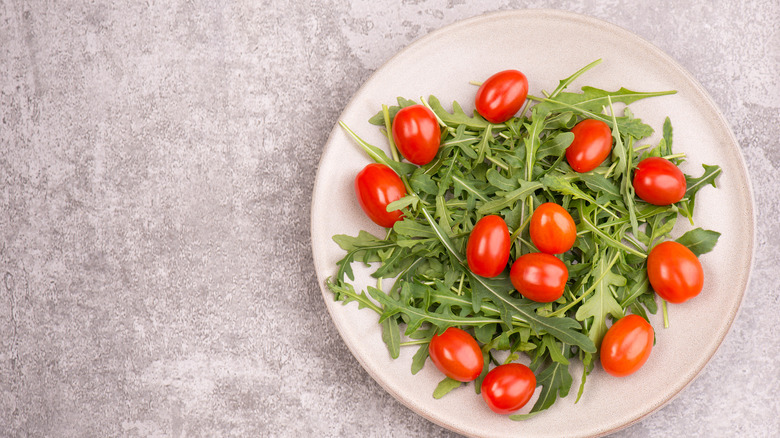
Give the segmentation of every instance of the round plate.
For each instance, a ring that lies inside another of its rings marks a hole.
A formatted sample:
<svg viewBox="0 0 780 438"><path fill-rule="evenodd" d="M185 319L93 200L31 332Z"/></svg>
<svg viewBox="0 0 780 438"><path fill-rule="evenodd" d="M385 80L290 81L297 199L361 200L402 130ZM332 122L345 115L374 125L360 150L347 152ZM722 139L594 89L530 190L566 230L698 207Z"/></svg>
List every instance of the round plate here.
<svg viewBox="0 0 780 438"><path fill-rule="evenodd" d="M706 277L703 293L685 304L668 306L672 327L663 330L660 313L651 318L658 340L646 365L634 375L620 379L609 376L597 365L587 381L582 399L575 405L581 367L572 365L574 381L570 394L530 420L515 422L491 412L469 384L436 401L431 394L442 376L429 361L419 374L410 374L411 359L417 348L405 347L396 361L391 359L381 338L377 315L370 310L334 302L323 281L336 272L336 263L345 254L332 240L334 234L356 235L361 228L381 237L384 231L370 221L361 210L354 195L353 178L371 159L336 125L323 151L313 193L311 227L314 262L326 306L345 343L369 374L392 395L414 411L436 423L465 435L500 437L523 435L536 437L595 436L617 431L660 408L691 382L715 353L734 320L747 285L753 255L754 225L752 194L747 172L736 141L727 124L705 91L681 66L649 43L624 29L589 17L559 11L525 10L486 15L456 23L425 36L398 53L361 87L344 111L340 119L370 143L387 149L385 137L366 120L398 96L414 99L435 95L445 104L456 99L470 113L476 89L469 81L482 81L497 71L511 68L523 71L529 79L531 94L540 95L542 90L552 91L562 79L599 57L604 60L568 88L573 92L585 85L611 90L623 87L640 91L678 90L678 94L647 99L630 105L635 115L656 129L654 136L638 144L657 144L664 118L669 115L674 128L674 151L688 154L681 168L686 174L701 175L703 163L720 165L723 169L716 188L706 187L696 196L695 225L723 233L714 251L701 257ZM369 282L366 270L357 270L356 287L365 287ZM692 226L682 219L672 234L677 237ZM528 412L533 401L520 412Z"/></svg>

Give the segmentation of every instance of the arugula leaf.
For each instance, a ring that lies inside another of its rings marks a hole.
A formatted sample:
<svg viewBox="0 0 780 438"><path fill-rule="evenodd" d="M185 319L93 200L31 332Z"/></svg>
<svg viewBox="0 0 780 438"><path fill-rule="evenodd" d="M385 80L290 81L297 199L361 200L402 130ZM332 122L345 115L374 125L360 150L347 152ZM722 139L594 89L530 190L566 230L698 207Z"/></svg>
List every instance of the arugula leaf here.
<svg viewBox="0 0 780 438"><path fill-rule="evenodd" d="M679 202L679 207L682 213L683 214L690 219L692 219L693 210L696 194L700 189L709 184L716 188L715 179L721 174L722 170L720 166L704 165L704 173L699 178L693 178L686 175L686 191L683 200Z"/></svg>
<svg viewBox="0 0 780 438"><path fill-rule="evenodd" d="M364 263L379 261L378 250L392 248L394 244L379 239L365 231L361 230L357 237L353 237L345 235L337 235L333 236L333 240L343 249L347 251L347 255L337 263L339 267L336 277L338 281L343 281L345 276L354 281L354 275L351 265L357 257L362 255Z"/></svg>
<svg viewBox="0 0 780 438"><path fill-rule="evenodd" d="M566 149L570 146L574 139L574 134L570 132L561 132L554 135L547 137L543 143L539 146L535 156L536 160L540 160L549 156L559 157L563 155Z"/></svg>
<svg viewBox="0 0 780 438"><path fill-rule="evenodd" d="M453 113L450 113L445 110L438 99L434 96L429 96L428 100L428 104L432 110L443 122L449 126L454 126L463 125L468 128L485 129L491 124L476 112L472 118L466 115L462 108L456 101L452 103Z"/></svg>
<svg viewBox="0 0 780 438"><path fill-rule="evenodd" d="M662 140L663 140L661 151L661 156L671 155L672 153L673 129L669 117L666 117L662 128L663 136Z"/></svg>
<svg viewBox="0 0 780 438"><path fill-rule="evenodd" d="M617 117L614 123L610 117L602 115L597 111L587 110L575 105L548 98L543 99L535 98L543 103L550 103L575 112L586 118L596 119L604 122L613 127L614 124L617 123L621 132L625 135L629 135L637 139L645 138L653 134L654 130L650 126L643 123L639 119L626 117ZM544 110L539 109L540 113L543 114Z"/></svg>
<svg viewBox="0 0 780 438"><path fill-rule="evenodd" d="M543 187L543 184L535 181L531 182L520 180L520 187L510 192L506 192L500 191L495 193L501 197L486 202L477 209L478 214L483 215L494 214L506 208L511 208L514 204L532 194L537 190Z"/></svg>
<svg viewBox="0 0 780 438"><path fill-rule="evenodd" d="M478 327L487 324L501 323L499 319L482 316L463 317L454 314L446 308L440 313L427 311L396 300L392 298L380 290L369 286L367 289L371 297L381 304L383 308L380 319L380 323L396 314L402 313L408 317L406 333L407 335L412 333L421 327L423 323L429 323L437 327L440 333L450 327L461 326Z"/></svg>
<svg viewBox="0 0 780 438"><path fill-rule="evenodd" d="M609 105L609 98L614 102L618 102L629 104L642 99L650 97L667 95L676 93L676 91L648 92L639 92L621 88L619 90L611 92L593 87L582 87L582 93L574 93L562 92L553 100L545 101L536 106L541 113L549 113L555 111L561 111L574 106L582 110L594 112L599 111L604 107Z"/></svg>
<svg viewBox="0 0 780 438"><path fill-rule="evenodd" d="M623 276L613 273L612 268L614 261L610 263L608 256L608 251L604 250L594 266L592 277L594 281L594 292L579 308L576 313L577 320L585 321L593 317L588 336L597 347L607 330L606 319L610 315L616 320L623 316L623 308L617 302L609 286L626 286L626 280Z"/></svg>
<svg viewBox="0 0 780 438"><path fill-rule="evenodd" d="M387 345L388 351L393 359L398 359L400 352L400 332L397 319L393 318L387 318L381 323L382 331L382 339L385 343Z"/></svg>
<svg viewBox="0 0 780 438"><path fill-rule="evenodd" d="M579 70L570 76L560 81L558 87L551 93L550 97L554 97L558 95L562 91L566 89L570 84L580 76L589 70L602 62L602 59L597 59Z"/></svg>
<svg viewBox="0 0 780 438"><path fill-rule="evenodd" d="M334 293L334 299L337 301L341 301L345 305L351 302L358 302L358 309L369 308L382 315L382 309L381 309L369 299L365 292L358 293L351 284L338 282L332 282L329 278L326 282L326 286Z"/></svg>
<svg viewBox="0 0 780 438"><path fill-rule="evenodd" d="M621 191L626 208L629 214L629 219L632 229L634 235L638 234L638 222L635 211L634 200L635 193L630 176L630 170L632 166L633 152L633 140L630 136L626 147L623 143L612 105L612 99L608 96L607 98L611 109L613 125L613 136L615 143L613 150L613 156L617 157L616 165L614 170L616 176L623 182L621 186Z"/></svg>
<svg viewBox="0 0 780 438"><path fill-rule="evenodd" d="M429 356L429 350L428 348L429 344L425 343L420 346L418 350L413 357L411 368L411 372L413 375L418 373L424 366L426 361Z"/></svg>
<svg viewBox="0 0 780 438"><path fill-rule="evenodd" d="M436 400L441 398L453 390L461 386L463 383L459 381L453 379L449 377L446 377L438 384L433 393L433 396Z"/></svg>
<svg viewBox="0 0 780 438"><path fill-rule="evenodd" d="M615 197L621 197L621 193L620 189L612 180L608 179L601 174L592 172L578 174L579 179L583 181L591 191L598 192L611 195Z"/></svg>
<svg viewBox="0 0 780 438"><path fill-rule="evenodd" d="M479 296L490 296L495 303L496 299L502 309L502 319L505 323L514 314L530 324L532 329L537 333L548 333L565 343L577 346L585 351L595 352L596 348L592 341L578 331L582 327L573 318L555 318L539 316L533 309L534 305L525 303L517 299L511 297L507 291L493 286L493 283L484 278L471 274L475 296L479 290Z"/></svg>
<svg viewBox="0 0 780 438"><path fill-rule="evenodd" d="M687 232L677 239L676 241L691 250L697 257L711 251L717 243L721 233L710 230L705 230L701 228L696 228Z"/></svg>
<svg viewBox="0 0 780 438"><path fill-rule="evenodd" d="M571 387L573 380L568 370L568 366L558 362L553 362L537 375L537 386L542 386L542 390L536 403L528 414L516 414L508 416L511 420L518 421L529 419L541 411L548 409L555 402L558 397L562 398L567 396Z"/></svg>
<svg viewBox="0 0 780 438"><path fill-rule="evenodd" d="M342 121L338 121L340 125L371 158L378 163L384 164L392 168L397 173L400 175L405 175L411 173L416 167L409 163L404 163L396 161L388 157L384 151L379 148L368 143L361 138Z"/></svg>

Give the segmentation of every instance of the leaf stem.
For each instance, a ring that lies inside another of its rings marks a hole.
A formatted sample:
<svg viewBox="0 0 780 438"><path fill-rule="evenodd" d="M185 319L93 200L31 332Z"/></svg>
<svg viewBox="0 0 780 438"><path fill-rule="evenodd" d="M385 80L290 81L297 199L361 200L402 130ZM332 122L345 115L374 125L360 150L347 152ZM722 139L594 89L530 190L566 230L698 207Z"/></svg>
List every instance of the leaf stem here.
<svg viewBox="0 0 780 438"><path fill-rule="evenodd" d="M504 170L508 171L510 170L509 166L505 165L505 164L498 161L489 155L485 157L494 164Z"/></svg>
<svg viewBox="0 0 780 438"><path fill-rule="evenodd" d="M569 77L564 80L560 81L559 86L547 98L552 98L557 96L561 92L565 89L575 80L580 76L589 70L602 62L601 57L587 65L582 68Z"/></svg>
<svg viewBox="0 0 780 438"><path fill-rule="evenodd" d="M667 303L665 299L661 299L662 303L662 307L663 321L664 328L669 328L670 326L667 307Z"/></svg>
<svg viewBox="0 0 780 438"><path fill-rule="evenodd" d="M385 133L388 141L392 156L394 160L400 163L399 153L393 139L392 132L392 126L389 115L389 110L387 105L383 104L382 108L385 125ZM412 194L416 196L416 192L413 191L410 184L407 179L406 175L400 175L402 181L406 189L407 193Z"/></svg>
<svg viewBox="0 0 780 438"><path fill-rule="evenodd" d="M428 344L431 341L428 339L418 339L420 340L415 340L402 342L398 345L401 347L409 346L418 345Z"/></svg>
<svg viewBox="0 0 780 438"><path fill-rule="evenodd" d="M510 237L510 242L514 242L522 232L531 220L531 216L528 217L524 219L524 220L518 228L514 231Z"/></svg>
<svg viewBox="0 0 780 438"><path fill-rule="evenodd" d="M450 132L454 134L455 133L455 129L451 127L450 127L439 117L427 101L421 96L420 98L423 105L431 111L439 124Z"/></svg>
<svg viewBox="0 0 780 438"><path fill-rule="evenodd" d="M389 110L386 104L382 104L382 109L385 125L385 132L391 152L392 157L396 161L400 161L399 154L392 135L392 126L389 115Z"/></svg>
<svg viewBox="0 0 780 438"><path fill-rule="evenodd" d="M641 244L641 243L636 240L635 240L634 236L632 236L627 234L623 236L624 239L632 244L639 250L645 250L645 249Z"/></svg>

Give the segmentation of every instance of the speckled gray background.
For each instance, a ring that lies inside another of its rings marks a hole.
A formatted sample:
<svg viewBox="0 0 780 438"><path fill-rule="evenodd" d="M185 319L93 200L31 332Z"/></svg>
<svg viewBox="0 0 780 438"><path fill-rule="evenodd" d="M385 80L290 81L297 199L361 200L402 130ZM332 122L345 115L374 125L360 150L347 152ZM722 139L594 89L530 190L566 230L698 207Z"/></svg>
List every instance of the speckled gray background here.
<svg viewBox="0 0 780 438"><path fill-rule="evenodd" d="M320 152L343 107L362 82L394 53L426 33L456 21L493 10L547 7L586 13L634 31L674 57L704 85L732 125L751 173L758 216L755 268L743 307L723 345L698 379L667 407L615 436L780 436L779 298L780 196L780 2L769 1L482 1L446 0L288 2L146 1L127 6L112 2L0 2L0 436L68 437L139 436L454 436L398 404L363 371L341 340L324 307L312 265L309 231L310 196Z"/></svg>

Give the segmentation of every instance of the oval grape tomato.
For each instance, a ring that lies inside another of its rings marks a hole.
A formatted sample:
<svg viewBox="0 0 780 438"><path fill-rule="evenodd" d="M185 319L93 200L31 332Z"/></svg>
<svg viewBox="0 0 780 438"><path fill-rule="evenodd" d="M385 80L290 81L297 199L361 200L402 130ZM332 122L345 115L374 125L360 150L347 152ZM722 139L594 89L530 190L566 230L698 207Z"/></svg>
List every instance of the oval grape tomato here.
<svg viewBox="0 0 780 438"><path fill-rule="evenodd" d="M660 157L649 157L640 162L634 172L633 185L637 196L641 199L653 205L669 205L679 201L684 197L687 185L685 177L681 170L674 164L670 161Z"/></svg>
<svg viewBox="0 0 780 438"><path fill-rule="evenodd" d="M605 371L614 376L621 377L629 375L640 369L648 359L652 349L654 340L654 331L651 325L643 318L637 315L627 315L613 324L603 338L600 350L600 360Z"/></svg>
<svg viewBox="0 0 780 438"><path fill-rule="evenodd" d="M550 202L539 205L533 213L530 223L530 236L533 243L541 252L552 254L560 254L570 250L576 239L577 233L576 226L573 219L566 209L555 203Z"/></svg>
<svg viewBox="0 0 780 438"><path fill-rule="evenodd" d="M529 367L518 363L510 363L498 366L486 374L481 386L481 394L490 409L499 414L509 414L520 409L532 398L536 385L536 377Z"/></svg>
<svg viewBox="0 0 780 438"><path fill-rule="evenodd" d="M400 109L393 120L391 128L393 139L400 153L410 162L417 165L424 165L432 161L438 151L441 137L441 132L435 116L431 110L422 105L413 105Z"/></svg>
<svg viewBox="0 0 780 438"><path fill-rule="evenodd" d="M553 255L542 253L528 253L518 258L511 267L510 274L510 280L519 293L530 300L538 302L550 302L555 301L562 296L568 277L568 270L565 264Z"/></svg>
<svg viewBox="0 0 780 438"><path fill-rule="evenodd" d="M468 239L466 255L469 268L473 273L485 277L494 277L504 271L508 262L511 247L510 236L506 222L498 215L488 215L479 220L472 230Z"/></svg>
<svg viewBox="0 0 780 438"><path fill-rule="evenodd" d="M573 127L571 131L575 136L573 141L568 147L565 152L567 161L574 171L582 173L591 171L596 168L610 155L612 148L612 133L608 125L600 120L590 119L585 119Z"/></svg>
<svg viewBox="0 0 780 438"><path fill-rule="evenodd" d="M475 99L475 108L479 114L491 123L503 123L515 115L521 108L525 102L528 91L528 82L526 76L518 70L506 70L497 73L488 78L478 89Z"/></svg>
<svg viewBox="0 0 780 438"><path fill-rule="evenodd" d="M370 219L380 226L389 228L404 216L400 210L387 212L387 205L405 196L406 192L403 182L397 174L388 166L378 163L371 163L359 172L355 179L355 190L360 206Z"/></svg>
<svg viewBox="0 0 780 438"><path fill-rule="evenodd" d="M696 296L702 291L704 277L702 265L694 253L680 243L673 241L665 241L652 248L647 258L647 271L650 284L657 294L667 301L673 303L682 303Z"/></svg>
<svg viewBox="0 0 780 438"><path fill-rule="evenodd" d="M435 334L431 340L428 347L430 357L435 366L448 377L463 382L475 380L482 373L484 362L480 347L474 338L464 330L454 327L449 327L441 335Z"/></svg>

